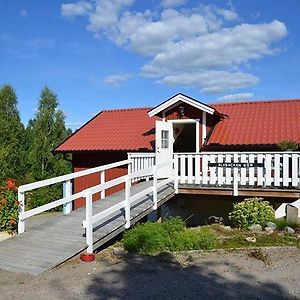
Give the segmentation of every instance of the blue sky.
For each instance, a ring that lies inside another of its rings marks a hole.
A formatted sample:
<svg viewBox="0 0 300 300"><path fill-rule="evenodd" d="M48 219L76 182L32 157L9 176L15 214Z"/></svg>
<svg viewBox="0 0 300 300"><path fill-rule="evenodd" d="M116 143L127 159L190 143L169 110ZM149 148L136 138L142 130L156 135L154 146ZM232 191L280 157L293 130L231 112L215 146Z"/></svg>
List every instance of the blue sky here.
<svg viewBox="0 0 300 300"><path fill-rule="evenodd" d="M300 8L300 2L291 0L282 1L264 0L203 1L173 0L148 1L136 0L72 0L68 1L0 0L0 84L9 83L16 89L22 119L25 124L35 112L41 87L48 85L58 96L61 107L65 112L68 126L74 129L89 119L100 110L115 108L147 106L154 106L178 92L182 92L208 103L259 99L292 98L300 97L300 23L298 15Z"/></svg>

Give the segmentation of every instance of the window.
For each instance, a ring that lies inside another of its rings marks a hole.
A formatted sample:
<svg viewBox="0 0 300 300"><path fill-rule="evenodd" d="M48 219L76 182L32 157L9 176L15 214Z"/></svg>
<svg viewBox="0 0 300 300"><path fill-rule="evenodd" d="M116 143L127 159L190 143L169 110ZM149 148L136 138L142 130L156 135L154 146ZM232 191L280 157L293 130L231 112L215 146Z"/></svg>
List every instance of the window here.
<svg viewBox="0 0 300 300"><path fill-rule="evenodd" d="M161 148L165 149L169 148L169 132L165 130L162 130L161 133Z"/></svg>

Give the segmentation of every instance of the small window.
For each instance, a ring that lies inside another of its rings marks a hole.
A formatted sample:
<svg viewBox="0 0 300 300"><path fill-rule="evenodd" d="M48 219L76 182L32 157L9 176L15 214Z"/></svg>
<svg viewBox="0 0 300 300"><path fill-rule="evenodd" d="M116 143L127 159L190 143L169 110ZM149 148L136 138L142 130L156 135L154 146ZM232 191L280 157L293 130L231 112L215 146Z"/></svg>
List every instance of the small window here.
<svg viewBox="0 0 300 300"><path fill-rule="evenodd" d="M161 133L161 148L167 149L168 147L169 149L169 132L165 130L162 130Z"/></svg>

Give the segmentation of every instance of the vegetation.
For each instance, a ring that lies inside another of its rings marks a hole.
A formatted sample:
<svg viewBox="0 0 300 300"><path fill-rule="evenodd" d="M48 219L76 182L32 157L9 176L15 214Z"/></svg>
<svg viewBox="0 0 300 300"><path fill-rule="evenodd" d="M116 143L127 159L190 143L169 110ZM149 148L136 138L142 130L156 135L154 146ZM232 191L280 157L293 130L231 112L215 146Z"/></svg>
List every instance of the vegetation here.
<svg viewBox="0 0 300 300"><path fill-rule="evenodd" d="M57 97L48 87L43 88L40 95L38 110L33 119L30 120L26 128L21 122L19 112L17 106L17 97L13 88L9 85L3 85L0 90L0 184L6 185L7 178L14 178L20 183L27 183L48 178L66 173L71 171L71 167L70 163L63 159L62 155L52 155L53 148L67 138L72 132L65 127L65 117L63 112L59 109L59 105ZM61 195L62 189L59 184L54 186L36 190L29 196L27 205L31 207L35 207L53 200L53 195L57 200ZM0 230L4 230L2 226ZM3 222L1 217L0 222Z"/></svg>
<svg viewBox="0 0 300 300"><path fill-rule="evenodd" d="M275 212L271 204L267 201L263 201L263 198L254 197L254 198L245 199L245 200L239 203L234 204L233 211L229 214L229 218L234 225L239 228L247 228L252 225L257 224L264 226L266 222L275 220Z"/></svg>
<svg viewBox="0 0 300 300"><path fill-rule="evenodd" d="M153 254L160 252L171 251L171 252L188 250L211 249L216 246L216 235L205 227L196 229L186 228L185 223L179 218L172 218L164 221L162 224L150 222L138 225L124 234L123 241L124 247L127 251L136 253Z"/></svg>
<svg viewBox="0 0 300 300"><path fill-rule="evenodd" d="M18 214L18 210L19 204L17 200L17 189L16 182L12 179L8 179L5 185L0 188L0 231L7 231L11 233L15 231L17 227Z"/></svg>
<svg viewBox="0 0 300 300"><path fill-rule="evenodd" d="M297 151L299 149L299 145L295 141L289 140L285 140L281 141L281 142L277 144L278 148L282 151Z"/></svg>
<svg viewBox="0 0 300 300"><path fill-rule="evenodd" d="M245 240L250 234L249 230L243 229L235 229L227 230L224 226L217 224L202 226L195 228L186 228L184 222L179 218L166 219L163 223L157 223L149 222L135 226L134 228L129 230L124 234L122 242L124 247L128 252L153 255L163 252L175 252L193 250L201 250L243 248L269 246L296 246L300 249L300 241L296 235L275 231L272 235L264 232L258 233L251 233L251 236L255 237L256 243L251 243Z"/></svg>

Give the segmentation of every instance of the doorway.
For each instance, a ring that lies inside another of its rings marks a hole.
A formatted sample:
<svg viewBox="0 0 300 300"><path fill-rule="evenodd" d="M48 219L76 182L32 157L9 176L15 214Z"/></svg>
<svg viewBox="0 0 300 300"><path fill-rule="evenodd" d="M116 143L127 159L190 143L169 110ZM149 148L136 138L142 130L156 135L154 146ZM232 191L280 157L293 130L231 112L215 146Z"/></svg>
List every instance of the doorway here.
<svg viewBox="0 0 300 300"><path fill-rule="evenodd" d="M197 141L198 139L196 138L197 124L196 122L180 123L173 122L173 127L174 139L173 148L173 152L176 153L182 153L193 152L193 153L197 152Z"/></svg>

